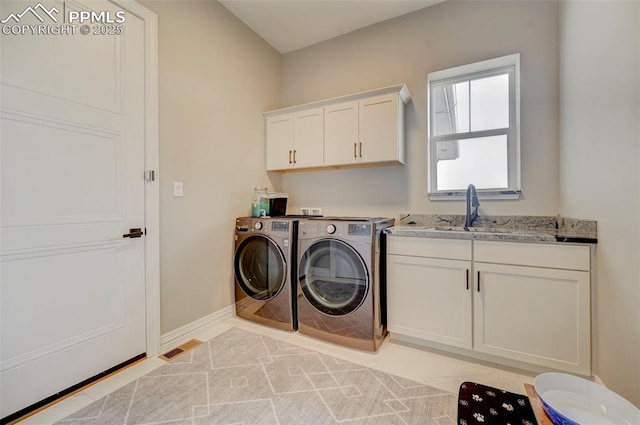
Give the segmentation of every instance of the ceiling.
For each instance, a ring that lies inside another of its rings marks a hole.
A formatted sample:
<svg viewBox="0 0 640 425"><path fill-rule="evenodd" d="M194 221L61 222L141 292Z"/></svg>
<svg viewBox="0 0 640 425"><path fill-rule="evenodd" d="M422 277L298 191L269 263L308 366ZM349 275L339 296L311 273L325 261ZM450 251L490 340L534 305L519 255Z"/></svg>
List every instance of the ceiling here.
<svg viewBox="0 0 640 425"><path fill-rule="evenodd" d="M446 0L218 0L231 12L282 54L286 53L383 21L412 12L439 3Z"/></svg>

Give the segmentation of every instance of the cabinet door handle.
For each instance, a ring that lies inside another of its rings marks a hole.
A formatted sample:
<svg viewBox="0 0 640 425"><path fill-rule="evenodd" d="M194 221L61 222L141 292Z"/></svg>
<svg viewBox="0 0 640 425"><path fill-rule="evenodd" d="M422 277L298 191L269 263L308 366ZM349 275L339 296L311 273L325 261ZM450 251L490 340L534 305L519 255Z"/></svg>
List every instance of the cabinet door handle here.
<svg viewBox="0 0 640 425"><path fill-rule="evenodd" d="M478 271L477 274L477 291L480 292L480 271Z"/></svg>
<svg viewBox="0 0 640 425"><path fill-rule="evenodd" d="M359 157L362 158L362 142L360 142L359 145Z"/></svg>
<svg viewBox="0 0 640 425"><path fill-rule="evenodd" d="M290 150L288 151L289 155L289 164L292 164L292 151Z"/></svg>
<svg viewBox="0 0 640 425"><path fill-rule="evenodd" d="M298 151L294 150L293 151L293 162L295 165L296 161L296 152Z"/></svg>
<svg viewBox="0 0 640 425"><path fill-rule="evenodd" d="M466 269L466 290L469 290L469 277L470 273L469 269Z"/></svg>
<svg viewBox="0 0 640 425"><path fill-rule="evenodd" d="M354 147L353 152L354 158L357 158L356 149L357 151L357 143L354 143Z"/></svg>

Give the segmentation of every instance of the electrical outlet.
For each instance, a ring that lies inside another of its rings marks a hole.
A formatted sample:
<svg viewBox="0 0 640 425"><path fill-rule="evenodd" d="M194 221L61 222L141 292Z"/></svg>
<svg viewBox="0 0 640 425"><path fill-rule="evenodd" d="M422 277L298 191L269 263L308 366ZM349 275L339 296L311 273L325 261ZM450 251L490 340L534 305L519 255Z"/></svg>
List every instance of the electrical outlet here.
<svg viewBox="0 0 640 425"><path fill-rule="evenodd" d="M302 216L303 215L317 216L322 215L322 211L321 208L317 207L308 207L304 208L300 208Z"/></svg>

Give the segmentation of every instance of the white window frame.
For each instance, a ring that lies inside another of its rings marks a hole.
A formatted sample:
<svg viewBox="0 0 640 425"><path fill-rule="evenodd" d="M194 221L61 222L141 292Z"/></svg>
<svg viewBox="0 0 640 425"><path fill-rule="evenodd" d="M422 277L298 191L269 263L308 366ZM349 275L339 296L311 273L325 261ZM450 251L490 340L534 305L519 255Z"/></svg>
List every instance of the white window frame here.
<svg viewBox="0 0 640 425"><path fill-rule="evenodd" d="M478 189L478 196L482 199L519 199L521 194L520 113L520 53L500 57L427 74L427 94L428 114L427 118L428 158L428 195L430 200L465 200L466 190L437 190L437 174L436 145L438 141L458 140L507 134L508 176L508 187L497 189ZM433 89L444 84L448 84L472 80L493 75L504 74L506 70L509 74L509 128L440 135L433 135L434 129L432 122L435 111Z"/></svg>

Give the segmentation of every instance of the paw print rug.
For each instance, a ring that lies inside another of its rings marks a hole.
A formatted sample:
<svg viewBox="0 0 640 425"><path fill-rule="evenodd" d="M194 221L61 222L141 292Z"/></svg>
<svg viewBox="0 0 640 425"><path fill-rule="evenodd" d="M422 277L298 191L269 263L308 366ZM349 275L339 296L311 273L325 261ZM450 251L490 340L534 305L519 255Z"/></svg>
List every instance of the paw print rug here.
<svg viewBox="0 0 640 425"><path fill-rule="evenodd" d="M537 425L534 413L527 396L509 392L477 383L465 382L460 385L458 401L458 425L477 425L481 424L510 425Z"/></svg>

